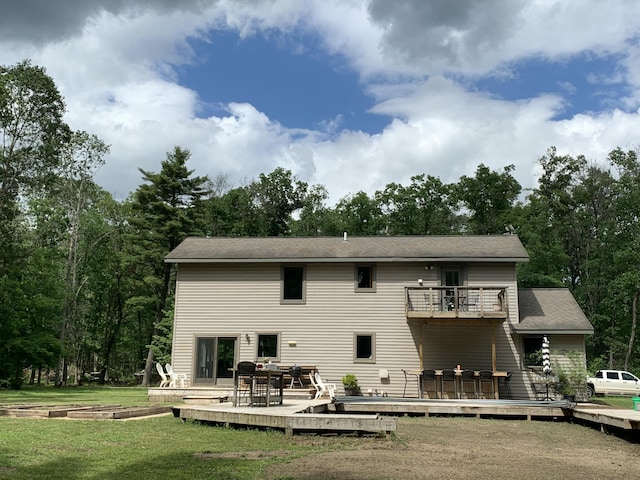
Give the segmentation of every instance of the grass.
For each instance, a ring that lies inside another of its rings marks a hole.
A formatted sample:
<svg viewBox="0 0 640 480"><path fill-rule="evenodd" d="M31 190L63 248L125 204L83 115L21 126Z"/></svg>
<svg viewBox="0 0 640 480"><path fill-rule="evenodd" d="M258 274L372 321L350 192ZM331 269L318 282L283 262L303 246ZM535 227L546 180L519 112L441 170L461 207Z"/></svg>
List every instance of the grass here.
<svg viewBox="0 0 640 480"><path fill-rule="evenodd" d="M274 463L284 463L312 449L341 449L341 441L308 444L284 435L278 431L242 430L208 426L192 421L183 423L171 415L127 421L111 421L14 418L0 417L0 479L24 480L87 479L94 480L128 478L139 480L163 478L192 480L203 478L230 479L248 479L261 478L265 468ZM146 387L84 387L66 388L40 387L26 387L18 391L0 390L0 405L15 404L117 404L125 406L149 406Z"/></svg>
<svg viewBox="0 0 640 480"><path fill-rule="evenodd" d="M621 408L633 409L633 404L632 397L626 396L609 396L605 397L594 397L589 400L594 403L609 405Z"/></svg>
<svg viewBox="0 0 640 480"><path fill-rule="evenodd" d="M204 478L231 479L263 479L265 470L273 465L282 465L282 471L287 472L287 462L311 453L343 451L360 448L366 440L340 437L286 437L280 431L243 430L209 426L190 421L183 423L170 415L129 421L87 421L83 420L11 418L0 417L0 480L45 479L72 479L111 480L119 478L132 478L139 480L162 478L194 480ZM117 404L125 406L149 405L146 387L104 387L84 386L65 388L41 387L27 387L18 391L0 390L0 404ZM597 401L632 409L631 397L602 397ZM396 438L390 442L401 442Z"/></svg>
<svg viewBox="0 0 640 480"><path fill-rule="evenodd" d="M123 387L89 386L58 388L50 386L27 386L19 390L0 390L0 404L118 404L124 406L144 406L149 405L147 387Z"/></svg>

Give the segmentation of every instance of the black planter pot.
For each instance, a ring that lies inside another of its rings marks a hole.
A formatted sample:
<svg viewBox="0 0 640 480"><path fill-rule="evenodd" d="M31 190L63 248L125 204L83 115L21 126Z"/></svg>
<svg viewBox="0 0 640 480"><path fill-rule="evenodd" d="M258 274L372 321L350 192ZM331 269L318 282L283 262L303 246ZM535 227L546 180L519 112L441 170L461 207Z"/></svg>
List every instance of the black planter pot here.
<svg viewBox="0 0 640 480"><path fill-rule="evenodd" d="M361 392L360 387L355 387L351 388L347 387L344 387L345 393L345 395L350 396L361 396Z"/></svg>

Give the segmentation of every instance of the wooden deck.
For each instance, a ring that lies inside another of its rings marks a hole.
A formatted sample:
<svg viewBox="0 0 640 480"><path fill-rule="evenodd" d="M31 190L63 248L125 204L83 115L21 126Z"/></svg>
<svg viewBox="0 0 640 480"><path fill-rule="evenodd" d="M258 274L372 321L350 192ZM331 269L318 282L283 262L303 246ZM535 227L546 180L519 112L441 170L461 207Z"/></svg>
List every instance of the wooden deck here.
<svg viewBox="0 0 640 480"><path fill-rule="evenodd" d="M284 405L267 407L235 406L223 397L215 399L216 403L210 403L211 397L202 398L198 404L183 403L173 407L121 407L117 405L0 405L0 416L11 417L40 418L115 419L142 418L171 411L174 416L185 420L190 419L233 426L238 425L280 429L289 434L305 432L366 433L385 435L397 431L397 417L405 415L418 416L467 416L479 418L508 418L512 419L573 421L597 427L604 431L621 431L637 435L640 430L640 411L587 403L571 403L564 401L496 400L437 400L406 398L372 397L342 397L333 402L326 399L285 399Z"/></svg>
<svg viewBox="0 0 640 480"><path fill-rule="evenodd" d="M325 432L340 433L351 432L360 434L365 433L371 433L384 436L397 430L397 418L375 414L334 414L326 413L331 400L323 399L316 400L301 400L283 405L266 407L254 407L248 406L236 407L230 402L214 405L190 406L182 406L174 407L174 415L184 421L188 419L223 424L228 426L237 425L279 429L289 435L302 432Z"/></svg>
<svg viewBox="0 0 640 480"><path fill-rule="evenodd" d="M569 419L571 415L571 403L564 401L495 400L488 399L478 400L465 400L413 399L370 397L339 397L334 404L329 405L329 410L348 413L378 413L390 415L439 416L469 416L479 418L488 418L492 417L522 419L530 420L535 419Z"/></svg>
<svg viewBox="0 0 640 480"><path fill-rule="evenodd" d="M577 404L573 409L572 414L573 418L590 424L599 425L601 430L605 430L611 427L623 430L634 431L640 431L640 411L631 410L629 409L613 408L609 406L590 404Z"/></svg>
<svg viewBox="0 0 640 480"><path fill-rule="evenodd" d="M192 406L188 405L173 407L175 416L184 420L191 419L228 425L241 425L280 429L289 434L300 432L365 432L383 435L397 431L397 417L405 415L418 416L466 416L478 418L502 418L526 420L580 421L605 428L613 428L627 431L640 430L640 412L628 409L614 409L591 404L578 404L562 401L498 400L438 400L377 397L337 397L335 403L325 399L313 400L291 400L281 406L263 407L234 407L230 402L213 405Z"/></svg>

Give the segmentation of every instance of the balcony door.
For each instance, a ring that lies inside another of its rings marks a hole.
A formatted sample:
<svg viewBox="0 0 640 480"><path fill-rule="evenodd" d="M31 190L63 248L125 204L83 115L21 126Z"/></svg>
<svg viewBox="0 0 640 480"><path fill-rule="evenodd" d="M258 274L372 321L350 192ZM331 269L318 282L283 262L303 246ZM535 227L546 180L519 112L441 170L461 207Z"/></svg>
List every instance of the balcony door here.
<svg viewBox="0 0 640 480"><path fill-rule="evenodd" d="M235 366L237 337L214 337L202 338L197 338L196 372L195 377L196 383L205 383L219 385L233 385L233 367Z"/></svg>
<svg viewBox="0 0 640 480"><path fill-rule="evenodd" d="M461 296L461 292L457 292L455 287L463 285L463 271L462 267L456 266L445 266L442 270L442 277L441 281L443 286L447 287L443 292L443 310L453 311L455 309L456 301L459 305L464 300Z"/></svg>

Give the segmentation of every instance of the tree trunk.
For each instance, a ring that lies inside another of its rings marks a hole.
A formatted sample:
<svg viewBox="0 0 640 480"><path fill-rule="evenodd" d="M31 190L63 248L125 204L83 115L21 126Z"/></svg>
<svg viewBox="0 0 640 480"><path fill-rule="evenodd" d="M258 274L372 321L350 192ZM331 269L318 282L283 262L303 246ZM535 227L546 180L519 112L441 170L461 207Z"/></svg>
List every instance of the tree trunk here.
<svg viewBox="0 0 640 480"><path fill-rule="evenodd" d="M637 306L638 298L640 291L636 290L634 292L632 304L632 323L631 330L628 347L626 354L624 365L624 370L628 370L629 366L630 358L631 357L634 345L636 329L637 321Z"/></svg>

